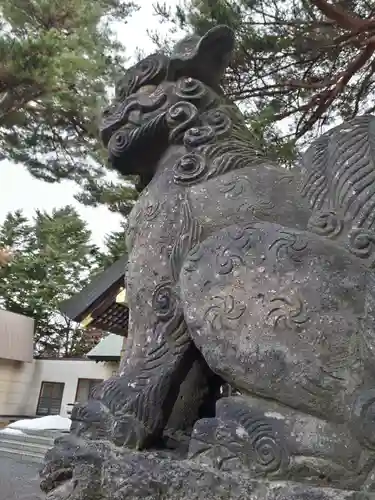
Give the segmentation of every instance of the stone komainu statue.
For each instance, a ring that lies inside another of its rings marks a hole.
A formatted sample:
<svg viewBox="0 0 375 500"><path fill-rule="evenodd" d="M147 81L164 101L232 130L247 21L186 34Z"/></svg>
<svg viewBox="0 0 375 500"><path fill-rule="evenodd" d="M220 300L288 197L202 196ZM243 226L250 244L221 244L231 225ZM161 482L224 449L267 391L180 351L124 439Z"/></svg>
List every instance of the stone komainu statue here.
<svg viewBox="0 0 375 500"><path fill-rule="evenodd" d="M126 282L130 314L128 345L119 375L99 385L88 404L74 407L71 436L58 441L47 457L42 486L54 498L169 498L330 499L355 498L358 491L373 497L375 457L375 325L374 278L371 268L374 259L375 177L374 117L362 117L322 135L303 156L300 170L286 171L258 151L238 109L224 97L219 84L233 49L234 35L227 27L218 26L201 38L192 35L178 44L170 58L156 53L130 69L118 86L114 105L105 111L101 131L112 166L124 175L138 174L142 192L130 216L127 238L129 260ZM220 386L229 384L242 394L220 399ZM129 450L154 449L154 454Z"/></svg>

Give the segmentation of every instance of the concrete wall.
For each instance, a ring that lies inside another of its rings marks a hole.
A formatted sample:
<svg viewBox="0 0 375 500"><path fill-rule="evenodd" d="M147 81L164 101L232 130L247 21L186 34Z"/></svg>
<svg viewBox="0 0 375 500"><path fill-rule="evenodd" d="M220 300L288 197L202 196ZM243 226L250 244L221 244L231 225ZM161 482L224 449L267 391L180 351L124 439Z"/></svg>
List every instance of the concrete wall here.
<svg viewBox="0 0 375 500"><path fill-rule="evenodd" d="M25 316L9 312L10 311L0 310L0 359L6 359L15 361L32 362L33 358L33 345L34 323L33 319Z"/></svg>
<svg viewBox="0 0 375 500"><path fill-rule="evenodd" d="M19 362L11 360L0 359L0 416L35 416L42 382L61 382L65 383L60 415L65 417L70 409L68 405L75 402L76 391L79 378L90 379L108 379L118 368L118 363L98 363L88 360L60 359L37 359L30 363Z"/></svg>

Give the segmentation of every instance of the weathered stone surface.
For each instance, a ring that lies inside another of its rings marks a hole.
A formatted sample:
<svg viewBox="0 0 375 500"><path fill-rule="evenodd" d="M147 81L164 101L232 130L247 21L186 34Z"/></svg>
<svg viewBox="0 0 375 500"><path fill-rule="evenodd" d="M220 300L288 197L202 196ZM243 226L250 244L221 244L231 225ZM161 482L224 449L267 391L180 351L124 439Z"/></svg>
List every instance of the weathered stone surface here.
<svg viewBox="0 0 375 500"><path fill-rule="evenodd" d="M202 464L197 464L190 460L173 460L161 452L134 452L124 449L120 449L107 442L97 442L89 445L83 444L86 452L78 451L79 442L76 446L75 470L72 478L47 494L47 500L83 500L81 498L117 500L121 499L134 500L199 500L203 498L207 500L336 500L373 500L374 496L370 493L359 496L357 492L326 488L317 488L295 482L275 481L259 481L237 472L215 469ZM49 485L43 485L47 490Z"/></svg>
<svg viewBox="0 0 375 500"><path fill-rule="evenodd" d="M253 397L222 398L217 405L216 418L204 419L197 422L190 441L189 458L221 471L232 471L252 478L273 480L284 479L323 486L353 489L360 488L365 482L369 488L374 459L371 453L364 453L361 445L355 440L346 426L342 424L331 423L313 416L292 410L275 402Z"/></svg>
<svg viewBox="0 0 375 500"><path fill-rule="evenodd" d="M357 416L352 413L355 403L362 394L375 386L375 375L372 350L375 346L375 284L371 272L343 248L305 231L293 230L270 223L255 223L248 225L231 226L210 236L187 257L181 276L181 295L184 305L185 317L193 339L211 368L230 383L248 393L274 399L285 405L320 417L331 422L346 423L355 429L358 425ZM372 440L370 435L362 437L366 441Z"/></svg>
<svg viewBox="0 0 375 500"><path fill-rule="evenodd" d="M303 157L301 170L288 171L270 161L254 147L252 137L239 110L223 96L219 83L235 42L232 31L219 25L203 37L191 36L179 43L170 58L156 53L130 69L119 84L114 103L104 114L101 132L112 166L123 174L138 174L140 196L129 218L127 241L129 256L126 281L130 317L128 342L120 373L97 387L88 404L74 407L72 432L67 440L59 441L47 457L42 484L50 498L76 500L175 499L327 500L372 498L375 487L375 282L373 274L374 252L375 184L371 144L375 119L365 116L331 131L315 142ZM226 384L242 395L222 398L221 387Z"/></svg>

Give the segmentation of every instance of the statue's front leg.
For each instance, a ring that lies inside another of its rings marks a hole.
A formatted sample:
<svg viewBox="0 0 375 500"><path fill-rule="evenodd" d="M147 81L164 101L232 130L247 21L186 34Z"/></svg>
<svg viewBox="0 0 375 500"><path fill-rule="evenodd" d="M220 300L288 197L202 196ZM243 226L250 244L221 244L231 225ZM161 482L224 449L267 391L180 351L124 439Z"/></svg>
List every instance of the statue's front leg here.
<svg viewBox="0 0 375 500"><path fill-rule="evenodd" d="M130 363L123 373L104 382L97 387L87 404L75 406L72 413L72 428L69 436L56 440L55 447L46 458L46 464L41 474L45 490L53 489L56 485L72 476L73 471L80 458L76 451L84 449L91 442L111 441L116 445L140 449L163 446L163 432L167 425L169 431L167 435L173 439L179 431L188 432L199 417L211 415L201 410L206 400L214 397L220 384L217 378L208 369L200 354L191 340L182 313L174 316L167 326L155 331L154 337L148 347L143 360L134 366Z"/></svg>
<svg viewBox="0 0 375 500"><path fill-rule="evenodd" d="M72 412L73 432L78 435L92 439L106 438L112 441L117 445L124 445L139 449L154 445L160 438L172 411L179 394L181 384L186 378L193 364L199 355L191 341L182 314L177 314L168 324L158 325L144 355L143 359L134 366L130 363L121 374L105 381L97 387L88 403L84 405L77 405Z"/></svg>

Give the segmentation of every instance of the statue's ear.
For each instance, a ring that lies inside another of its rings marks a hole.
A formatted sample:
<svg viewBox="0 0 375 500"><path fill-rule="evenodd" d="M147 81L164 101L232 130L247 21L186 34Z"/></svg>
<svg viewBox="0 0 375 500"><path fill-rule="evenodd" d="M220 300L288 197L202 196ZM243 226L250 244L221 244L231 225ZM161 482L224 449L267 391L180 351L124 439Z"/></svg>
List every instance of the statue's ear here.
<svg viewBox="0 0 375 500"><path fill-rule="evenodd" d="M218 26L213 28L206 33L201 39L198 45L197 50L198 56L207 61L212 61L213 64L217 73L220 73L220 80L231 59L234 48L235 37L233 30L228 27L223 25Z"/></svg>
<svg viewBox="0 0 375 500"><path fill-rule="evenodd" d="M195 35L189 36L177 43L171 56L167 76L168 80L174 81L184 76L195 78L214 88L218 87L220 81L228 65L234 49L235 36L233 31L228 26L220 25L211 29L202 37Z"/></svg>

